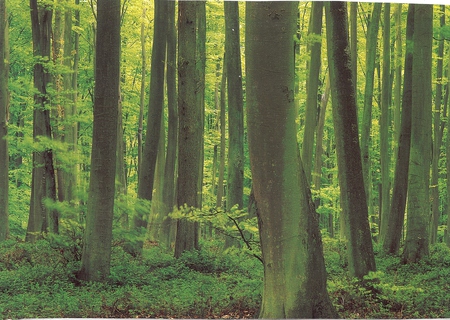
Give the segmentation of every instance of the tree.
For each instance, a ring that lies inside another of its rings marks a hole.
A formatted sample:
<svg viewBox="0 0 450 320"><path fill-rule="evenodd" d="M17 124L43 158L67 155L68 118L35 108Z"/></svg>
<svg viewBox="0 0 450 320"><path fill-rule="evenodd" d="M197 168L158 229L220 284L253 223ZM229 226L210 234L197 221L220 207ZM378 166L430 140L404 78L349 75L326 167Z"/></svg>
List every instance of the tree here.
<svg viewBox="0 0 450 320"><path fill-rule="evenodd" d="M321 37L323 8L323 2L321 1L312 3L310 24L308 33L311 43L308 47L310 54L310 58L308 72L307 91L304 134L301 155L305 170L306 175L309 181L311 181L312 162L314 141L314 135L317 121L318 107L318 97L319 78L321 63L321 44L322 40Z"/></svg>
<svg viewBox="0 0 450 320"><path fill-rule="evenodd" d="M390 104L392 89L390 78L391 69L390 64L391 47L390 40L390 3L384 3L383 24L383 60L382 83L382 93L380 123L380 155L381 177L381 211L381 220L379 232L381 238L387 227L390 196L390 165L389 142L389 131L390 127L389 122Z"/></svg>
<svg viewBox="0 0 450 320"><path fill-rule="evenodd" d="M402 259L404 263L411 263L416 262L429 253L429 234L428 230L430 213L429 194L429 182L431 158L432 106L431 68L432 54L433 20L433 5L415 5L413 48L412 83L412 107L411 140L408 186L408 204L407 227L405 246Z"/></svg>
<svg viewBox="0 0 450 320"><path fill-rule="evenodd" d="M147 129L141 162L141 166L139 174L138 198L152 201L153 187L158 147L161 129L161 122L164 100L164 71L166 52L167 9L167 1L163 0L157 0L155 3L154 35L152 48L151 67L150 92L147 122ZM140 232L145 232L147 227L148 211L137 210L136 214L133 219L133 227ZM137 251L142 250L143 241L139 241Z"/></svg>
<svg viewBox="0 0 450 320"><path fill-rule="evenodd" d="M7 41L7 31L8 33L6 14L6 0L0 0L0 164L0 241L5 240L9 234L9 222L8 199L9 177L8 170L9 164L8 143L6 139L7 135L7 127L9 108L8 85L8 66L7 59L9 47Z"/></svg>
<svg viewBox="0 0 450 320"><path fill-rule="evenodd" d="M364 105L361 129L361 149L363 172L365 186L365 190L368 204L370 205L371 198L370 163L370 134L372 123L372 109L374 81L374 76L376 57L379 23L381 13L382 3L374 3L373 5L372 16L367 33L366 60L365 85L364 98Z"/></svg>
<svg viewBox="0 0 450 320"><path fill-rule="evenodd" d="M239 13L238 2L232 2L224 1L225 19L225 49L227 57L224 65L227 69L226 77L227 75L228 117L228 151L227 208L230 209L237 204L239 209L243 209L243 191L244 169L244 127L243 104L242 76L241 63L240 38Z"/></svg>
<svg viewBox="0 0 450 320"><path fill-rule="evenodd" d="M277 2L246 2L246 35L247 115L250 163L252 172L254 196L257 207L261 245L264 267L264 285L262 302L259 318L318 318L337 317L326 290L326 276L317 214L312 201L308 183L300 157L296 136L297 132L294 98L294 37L296 28L298 2Z"/></svg>
<svg viewBox="0 0 450 320"><path fill-rule="evenodd" d="M328 2L326 6L327 36L328 59L330 68L330 76L332 97L333 115L339 176L339 183L341 194L343 212L346 225L346 232L348 243L349 270L351 275L356 277L361 278L369 272L375 270L375 263L368 218L368 209L365 194L364 180L362 171L361 154L358 135L357 110L354 87L352 77L348 36L347 10L345 2Z"/></svg>
<svg viewBox="0 0 450 320"><path fill-rule="evenodd" d="M406 50L404 68L404 79L402 101L401 126L399 134L398 146L394 179L393 184L393 191L386 231L381 239L384 252L390 254L397 254L400 246L400 240L403 226L407 196L411 136L411 115L412 93L412 64L413 58L412 43L414 31L414 5L410 4L408 8L406 36Z"/></svg>
<svg viewBox="0 0 450 320"><path fill-rule="evenodd" d="M119 93L120 63L120 0L97 0L97 39L94 104L94 117L91 166L86 224L80 274L79 278L90 281L104 281L109 274L111 251L112 230L115 189L115 179L117 136L117 128Z"/></svg>
<svg viewBox="0 0 450 320"><path fill-rule="evenodd" d="M197 89L196 74L196 3L193 1L181 1L178 5L179 14L178 15L178 110L179 122L178 145L178 169L177 192L177 206L182 209L184 206L198 208L200 204L198 194L200 190L199 181L200 168L202 155L202 138L203 126L201 105L197 103L196 93ZM198 248L198 223L189 221L185 219L179 219L177 222L177 231L175 245L175 257L180 257L183 252L193 250Z"/></svg>
<svg viewBox="0 0 450 320"><path fill-rule="evenodd" d="M33 153L33 160L32 183L31 198L26 240L31 242L36 240L41 233L49 231L54 232L58 232L58 215L56 211L48 209L44 202L45 199L56 200L56 192L55 173L53 163L53 153L51 149L46 146L45 139L51 139L51 135L50 115L48 85L51 80L50 74L48 68L50 61L50 41L52 26L52 10L50 5L46 4L38 5L37 0L30 0L30 6L33 46L33 52L35 60L33 72L34 86L37 92L34 94L33 127L33 137L36 144L36 149Z"/></svg>
<svg viewBox="0 0 450 320"><path fill-rule="evenodd" d="M437 235L440 215L439 204L439 170L440 150L442 142L441 117L442 110L441 110L443 95L442 91L444 43L443 39L438 39L440 40L438 45L437 52L436 82L435 101L433 113L433 134L432 155L431 188L430 193L432 201L432 216L430 230L430 244L433 244L437 242ZM443 12L440 12L440 27L445 28L445 5L441 5L440 8Z"/></svg>

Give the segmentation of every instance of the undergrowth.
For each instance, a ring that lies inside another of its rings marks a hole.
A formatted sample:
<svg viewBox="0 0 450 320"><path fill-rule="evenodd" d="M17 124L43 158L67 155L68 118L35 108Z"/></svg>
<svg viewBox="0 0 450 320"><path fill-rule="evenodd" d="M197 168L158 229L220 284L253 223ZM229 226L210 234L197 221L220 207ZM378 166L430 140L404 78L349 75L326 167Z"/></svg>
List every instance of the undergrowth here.
<svg viewBox="0 0 450 320"><path fill-rule="evenodd" d="M86 283L78 281L74 274L80 268L79 247L76 243L71 245L60 238L49 237L32 244L10 239L0 244L0 314L2 318L65 318L101 317L130 318L257 318L261 300L263 271L261 263L255 258L236 249L223 252L219 241L203 241L201 250L185 253L179 260L155 246L145 249L141 258L132 257L119 246L114 246L112 254L111 273L106 283ZM416 264L402 265L399 257L376 255L378 271L370 274L362 281L351 279L347 273L347 262L345 258L345 246L337 240L324 238L325 260L329 278L328 285L330 296L341 318L425 318L450 317L450 251L443 243L433 246L429 257Z"/></svg>

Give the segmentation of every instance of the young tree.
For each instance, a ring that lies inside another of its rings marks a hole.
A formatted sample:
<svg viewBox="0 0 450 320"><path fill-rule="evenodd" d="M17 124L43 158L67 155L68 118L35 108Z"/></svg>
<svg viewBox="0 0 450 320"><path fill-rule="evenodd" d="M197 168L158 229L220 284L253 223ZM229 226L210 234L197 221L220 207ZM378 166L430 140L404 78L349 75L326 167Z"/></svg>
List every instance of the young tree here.
<svg viewBox="0 0 450 320"><path fill-rule="evenodd" d="M414 31L414 5L410 4L408 8L406 36L406 46L402 103L401 124L398 143L397 157L393 185L393 191L386 231L383 235L380 240L383 245L383 252L390 254L397 254L400 246L400 240L403 226L407 196L408 179L410 152L411 134L411 115L412 93L412 64L413 58L412 43Z"/></svg>
<svg viewBox="0 0 450 320"><path fill-rule="evenodd" d="M253 180L254 197L256 202L264 267L264 285L262 302L259 318L320 318L337 317L326 290L326 274L317 214L312 201L308 182L300 158L296 135L297 131L294 97L294 39L296 28L298 2L246 2L246 37L247 115L250 160Z"/></svg>
<svg viewBox="0 0 450 320"><path fill-rule="evenodd" d="M7 31L8 33L6 14L6 0L0 0L0 241L4 240L8 237L9 231L8 197L9 179L8 171L9 161L7 137L7 128L9 104L8 89L8 74L7 51L9 48L7 41Z"/></svg>
<svg viewBox="0 0 450 320"><path fill-rule="evenodd" d="M44 139L51 139L51 132L48 87L51 79L47 64L50 62L50 42L52 26L52 10L50 5L41 3L39 6L37 0L30 0L30 6L33 46L33 53L36 60L33 69L34 86L37 91L34 95L33 126L33 137L36 144L40 144ZM58 232L58 215L56 211L48 209L44 203L44 199L56 200L56 192L55 173L53 163L53 151L44 145L37 147L33 154L32 188L31 193L30 210L28 222L26 240L31 242L36 240L42 232Z"/></svg>
<svg viewBox="0 0 450 320"><path fill-rule="evenodd" d="M202 138L203 126L201 105L197 104L196 92L197 92L196 69L196 3L193 1L181 1L178 5L179 14L178 17L178 116L179 114L178 156L177 205L181 207L185 206L199 208L199 179L202 151ZM198 224L184 219L177 220L177 231L175 245L175 257L180 257L183 252L196 249L198 248Z"/></svg>
<svg viewBox="0 0 450 320"><path fill-rule="evenodd" d="M343 213L346 224L346 232L348 241L349 267L351 275L356 277L361 278L369 272L375 270L375 263L368 218L368 213L362 169L361 156L358 133L357 110L354 87L352 77L348 36L347 10L345 2L328 2L326 6L327 40L333 108L333 120L335 132L337 158L339 174L339 181Z"/></svg>
<svg viewBox="0 0 450 320"><path fill-rule="evenodd" d="M432 80L431 76L432 58L433 16L433 5L415 5L413 48L412 83L412 107L411 142L408 187L408 204L407 229L403 259L404 264L416 262L429 253L429 234L428 230L430 213L429 194L429 182L431 158L432 106Z"/></svg>
<svg viewBox="0 0 450 320"><path fill-rule="evenodd" d="M90 281L104 281L109 274L110 266L113 214L115 187L115 179L117 136L117 128L119 93L120 63L120 0L97 0L97 39L94 104L94 118L89 191L81 269L79 273L79 278Z"/></svg>

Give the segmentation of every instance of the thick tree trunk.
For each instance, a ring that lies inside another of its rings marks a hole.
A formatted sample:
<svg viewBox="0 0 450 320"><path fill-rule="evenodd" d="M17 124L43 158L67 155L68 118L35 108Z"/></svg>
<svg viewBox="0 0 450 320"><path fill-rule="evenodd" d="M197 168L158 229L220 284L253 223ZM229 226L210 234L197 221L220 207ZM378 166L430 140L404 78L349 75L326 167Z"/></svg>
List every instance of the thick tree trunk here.
<svg viewBox="0 0 450 320"><path fill-rule="evenodd" d="M264 286L260 318L318 318L337 317L326 290L326 274L323 257L321 237L318 225L318 217L315 211L306 177L300 158L296 135L297 129L295 121L296 113L294 99L294 37L296 30L296 15L298 2L272 2L246 2L246 63L247 85L247 113L250 161L252 170L254 195L257 206L261 243L264 265Z"/></svg>
<svg viewBox="0 0 450 320"><path fill-rule="evenodd" d="M202 151L202 139L203 127L201 105L197 105L196 54L196 3L192 1L182 2L178 4L179 15L178 16L178 102L179 130L178 141L179 141L178 158L177 205L181 210L184 206L198 208L199 179ZM183 252L193 250L198 248L198 224L184 219L177 220L177 231L175 245L175 257L180 257Z"/></svg>
<svg viewBox="0 0 450 320"><path fill-rule="evenodd" d="M397 157L393 187L393 192L387 226L384 239L380 239L383 245L383 252L390 254L397 254L400 247L400 242L404 220L405 210L407 198L408 178L410 153L411 135L411 116L412 94L412 64L413 58L412 45L408 45L406 49L405 57L404 76L402 103L401 126L399 134ZM412 43L414 31L414 5L409 5L408 10L406 36L406 42L410 44Z"/></svg>
<svg viewBox="0 0 450 320"><path fill-rule="evenodd" d="M403 259L403 263L410 263L417 262L429 253L429 222L430 214L429 191L429 182L431 158L432 124L432 81L431 77L432 57L433 17L433 5L415 5L414 31L413 44L412 91L412 110L411 143L408 186L408 206L407 229Z"/></svg>
<svg viewBox="0 0 450 320"><path fill-rule="evenodd" d="M109 274L110 266L112 231L115 190L116 151L117 143L117 127L119 96L120 66L120 0L97 0L97 39L95 85L94 108L94 120L89 191L83 251L79 278L90 281L104 281Z"/></svg>
<svg viewBox="0 0 450 320"><path fill-rule="evenodd" d="M329 2L326 6L328 59L330 66L330 73L333 107L333 120L335 132L337 156L343 213L346 224L348 245L349 263L349 269L352 276L361 278L369 272L375 270L375 263L368 218L368 209L365 194L365 190L362 170L361 155L358 136L357 107L355 101L355 94L350 66L347 14L345 2Z"/></svg>
<svg viewBox="0 0 450 320"><path fill-rule="evenodd" d="M8 173L9 161L7 135L7 126L9 114L8 79L8 69L9 65L6 58L8 55L7 51L9 48L7 41L7 33L8 31L6 15L6 0L0 0L0 241L5 240L9 234L9 222L8 199L9 177Z"/></svg>
<svg viewBox="0 0 450 320"><path fill-rule="evenodd" d="M306 105L305 120L304 133L302 145L301 155L306 175L309 182L311 182L312 162L313 155L314 137L317 122L318 106L318 98L319 77L321 65L321 44L322 40L321 35L322 27L323 5L322 1L312 2L311 17L308 34L314 40L308 47L310 54L308 73Z"/></svg>

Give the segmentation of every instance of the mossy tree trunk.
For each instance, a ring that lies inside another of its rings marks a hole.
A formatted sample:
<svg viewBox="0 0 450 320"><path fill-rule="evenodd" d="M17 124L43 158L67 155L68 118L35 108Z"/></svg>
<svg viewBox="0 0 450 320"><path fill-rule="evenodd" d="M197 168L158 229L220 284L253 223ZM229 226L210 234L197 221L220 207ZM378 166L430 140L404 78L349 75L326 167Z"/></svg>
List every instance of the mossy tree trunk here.
<svg viewBox="0 0 450 320"><path fill-rule="evenodd" d="M431 158L432 124L432 79L431 75L432 61L433 15L433 5L415 5L413 49L412 84L412 111L411 134L411 142L408 185L408 204L407 227L405 246L402 259L404 263L416 263L429 253L429 223L430 217L429 184Z"/></svg>
<svg viewBox="0 0 450 320"><path fill-rule="evenodd" d="M348 243L349 270L351 275L356 277L361 278L369 272L375 270L375 263L368 218L368 209L365 194L365 189L362 169L361 156L358 133L357 110L354 87L352 77L348 36L347 9L345 2L326 2L326 9L328 58L330 68L330 74L333 110L333 119L336 143L336 148L343 214L346 225L346 232Z"/></svg>
<svg viewBox="0 0 450 320"><path fill-rule="evenodd" d="M264 264L264 285L262 302L259 318L320 318L337 317L328 295L326 288L326 274L317 214L312 201L308 183L300 158L296 135L297 127L295 122L296 114L294 99L294 37L296 30L296 15L298 2L272 2L246 2L246 40L247 114L250 162L252 172L254 196L257 206L262 253Z"/></svg>
<svg viewBox="0 0 450 320"><path fill-rule="evenodd" d="M94 115L93 136L91 156L91 167L85 232L80 274L79 278L90 281L105 281L109 274L110 266L113 214L115 191L115 181L118 109L119 101L120 61L120 0L97 0L97 38L96 61L94 107Z"/></svg>

